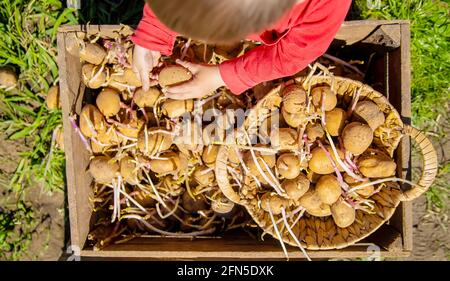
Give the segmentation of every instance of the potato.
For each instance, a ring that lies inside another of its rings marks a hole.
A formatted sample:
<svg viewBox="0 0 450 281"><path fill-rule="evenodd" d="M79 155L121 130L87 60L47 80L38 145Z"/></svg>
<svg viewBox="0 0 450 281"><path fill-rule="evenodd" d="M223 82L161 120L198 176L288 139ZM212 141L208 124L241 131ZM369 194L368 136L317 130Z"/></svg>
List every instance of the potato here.
<svg viewBox="0 0 450 281"><path fill-rule="evenodd" d="M212 145L210 146L205 146L203 150L202 156L202 160L203 162L207 167L214 168L217 156L220 146L216 145Z"/></svg>
<svg viewBox="0 0 450 281"><path fill-rule="evenodd" d="M300 173L299 176L294 179L285 179L281 184L281 186L285 191L291 200L297 201L298 200L309 190L310 182L307 178L303 173Z"/></svg>
<svg viewBox="0 0 450 281"><path fill-rule="evenodd" d="M125 80L127 85L137 87L142 87L142 83L139 76L131 69L127 68L124 70L123 77Z"/></svg>
<svg viewBox="0 0 450 281"><path fill-rule="evenodd" d="M207 186L214 185L215 177L214 170L206 166L201 166L196 168L193 174L193 178L196 183L201 186Z"/></svg>
<svg viewBox="0 0 450 281"><path fill-rule="evenodd" d="M178 154L174 152L170 151L169 152L165 152L160 155L159 159L151 159L150 162L150 170L155 173L158 174L163 174L161 175L177 172L180 166L180 159Z"/></svg>
<svg viewBox="0 0 450 281"><path fill-rule="evenodd" d="M250 171L253 175L255 175L260 182L264 184L268 184L268 183L261 174L252 155L250 151L246 151L243 156L243 160L246 166ZM271 176L268 174L269 172L263 162L260 158L262 158L267 165L270 169L274 167L276 162L276 158L274 154L267 154L259 152L255 152L255 156L257 157L258 161L258 163L261 168L265 173L270 180L273 180Z"/></svg>
<svg viewBox="0 0 450 281"><path fill-rule="evenodd" d="M106 123L102 114L94 105L88 104L81 109L79 124L80 128L83 135L88 138L94 137L98 133L102 131L106 130Z"/></svg>
<svg viewBox="0 0 450 281"><path fill-rule="evenodd" d="M57 131L55 132L56 138L56 144L59 149L63 151L64 151L64 133L62 128L60 127L59 127L55 129Z"/></svg>
<svg viewBox="0 0 450 281"><path fill-rule="evenodd" d="M5 89L13 88L17 86L18 80L16 73L11 69L7 67L0 67L0 88Z"/></svg>
<svg viewBox="0 0 450 281"><path fill-rule="evenodd" d="M110 117L115 115L118 114L121 108L121 102L119 93L117 90L110 88L104 88L98 95L96 99L96 104L98 108L103 115L107 117Z"/></svg>
<svg viewBox="0 0 450 281"><path fill-rule="evenodd" d="M123 178L127 183L131 185L135 185L139 183L139 179L137 167L135 160L132 157L128 156L124 156L120 161L120 173Z"/></svg>
<svg viewBox="0 0 450 281"><path fill-rule="evenodd" d="M307 176L308 180L312 183L317 183L318 180L322 175L315 173L312 171L308 171Z"/></svg>
<svg viewBox="0 0 450 281"><path fill-rule="evenodd" d="M282 116L286 123L291 127L295 128L299 127L303 124L307 122L307 117L305 112L303 108L296 113L291 113L287 112L283 107L281 110Z"/></svg>
<svg viewBox="0 0 450 281"><path fill-rule="evenodd" d="M300 206L304 207L307 211L310 210L320 210L323 203L323 201L322 203L318 194L315 190L310 188L304 195L300 197L299 202Z"/></svg>
<svg viewBox="0 0 450 281"><path fill-rule="evenodd" d="M162 132L155 133L151 133L157 130L163 130L165 129L156 127L154 128L149 128L147 131L147 143L146 145L145 129L140 131L138 138L137 147L144 155L149 156L153 156L160 152L167 150L170 148L173 142L173 138L170 134L160 133Z"/></svg>
<svg viewBox="0 0 450 281"><path fill-rule="evenodd" d="M113 179L117 176L119 169L118 163L112 161L111 157L105 156L97 156L90 161L89 167L89 171L92 176L97 183L103 184L107 184L111 183Z"/></svg>
<svg viewBox="0 0 450 281"><path fill-rule="evenodd" d="M98 131L98 132L95 138L97 141L104 145L113 145L121 143L123 140L123 138L119 136L113 128L109 127L107 129Z"/></svg>
<svg viewBox="0 0 450 281"><path fill-rule="evenodd" d="M48 109L51 110L60 109L61 107L60 97L59 92L59 86L57 85L50 87L46 97L46 104Z"/></svg>
<svg viewBox="0 0 450 281"><path fill-rule="evenodd" d="M360 155L369 148L372 143L373 139L373 131L368 125L357 122L353 122L344 127L342 135L343 144L346 150L356 155Z"/></svg>
<svg viewBox="0 0 450 281"><path fill-rule="evenodd" d="M98 65L102 64L103 60L104 60L107 54L106 50L103 47L96 43L85 43L84 46L82 44L79 54L81 60L89 63L94 65Z"/></svg>
<svg viewBox="0 0 450 281"><path fill-rule="evenodd" d="M326 128L330 135L335 137L340 135L345 124L346 118L346 113L343 109L339 108L335 108L330 111L325 112L325 118Z"/></svg>
<svg viewBox="0 0 450 281"><path fill-rule="evenodd" d="M354 208L350 206L341 199L338 200L338 201L331 206L331 211L333 219L337 226L341 228L345 228L351 225L355 221L355 217L356 213Z"/></svg>
<svg viewBox="0 0 450 281"><path fill-rule="evenodd" d="M357 103L353 112L353 115L357 121L363 122L368 124L371 128L374 131L385 122L385 117L383 113L379 107L374 102L370 101L362 101Z"/></svg>
<svg viewBox="0 0 450 281"><path fill-rule="evenodd" d="M194 107L194 101L190 99L191 100L177 100L167 99L162 105L161 109L162 113L170 118L177 118L188 112L192 112Z"/></svg>
<svg viewBox="0 0 450 281"><path fill-rule="evenodd" d="M146 122L142 119L136 118L127 118L121 122L123 124L116 129L122 134L130 138L138 138L139 134L143 127L145 123Z"/></svg>
<svg viewBox="0 0 450 281"><path fill-rule="evenodd" d="M101 70L99 66L96 66L92 64L84 64L82 68L82 79L84 84L88 87L92 89L97 89L105 85L107 81L105 80L107 79L105 71L99 72Z"/></svg>
<svg viewBox="0 0 450 281"><path fill-rule="evenodd" d="M133 100L139 108L152 108L155 104L158 99L162 94L160 90L158 88L154 87L150 87L148 91L145 91L141 88L137 89L133 96Z"/></svg>
<svg viewBox="0 0 450 281"><path fill-rule="evenodd" d="M297 137L298 137L297 131L291 128L281 128L278 130L274 130L271 134L270 138L272 147L275 149L280 150L284 150L297 149L298 147L298 141Z"/></svg>
<svg viewBox="0 0 450 281"><path fill-rule="evenodd" d="M275 194L270 194L272 193L268 192L264 194L263 194L260 199L261 203L261 207L264 211L269 212L269 208L273 215L277 215L281 214L282 210L282 208L286 208L289 204L288 200L285 199Z"/></svg>
<svg viewBox="0 0 450 281"><path fill-rule="evenodd" d="M368 186L358 190L356 190L356 193L366 198L371 196L375 190L373 185L369 185L371 186ZM359 182L357 181L352 177L346 173L343 176L344 180L350 187L354 187L358 185L363 184L363 182Z"/></svg>
<svg viewBox="0 0 450 281"><path fill-rule="evenodd" d="M162 87L173 86L187 81L191 79L192 78L192 74L185 68L181 66L177 65L171 65L163 68L160 72L158 77L159 85Z"/></svg>
<svg viewBox="0 0 450 281"><path fill-rule="evenodd" d="M308 209L306 209L307 213L313 216L318 217L326 217L332 215L330 205L328 205L324 203L322 203L318 208Z"/></svg>
<svg viewBox="0 0 450 281"><path fill-rule="evenodd" d="M311 153L312 157L308 163L309 169L315 173L323 175L330 174L335 171L329 159L324 151L319 147L315 147ZM343 169L336 160L333 152L331 146L325 145L327 146L323 146L328 150L332 157L339 171L343 171ZM338 154L343 161L344 158L344 153L337 148Z"/></svg>
<svg viewBox="0 0 450 281"><path fill-rule="evenodd" d="M235 204L222 194L220 194L215 200L211 201L211 209L217 214L221 217L229 218L233 215L235 208Z"/></svg>
<svg viewBox="0 0 450 281"><path fill-rule="evenodd" d="M286 112L291 113L297 113L300 111L302 111L306 102L306 93L304 89L300 86L296 84L292 84L290 85L285 87L282 92L282 96L283 98L282 103L282 107Z"/></svg>
<svg viewBox="0 0 450 281"><path fill-rule="evenodd" d="M369 154L360 156L357 161L357 165L360 171L365 177L372 178L384 178L389 177L395 175L396 169L396 162L387 155L383 153L379 152L374 154L370 153Z"/></svg>
<svg viewBox="0 0 450 281"><path fill-rule="evenodd" d="M301 168L301 162L299 157L292 153L284 153L279 156L277 160L277 168L280 175L287 179L293 179L297 177L300 173Z"/></svg>
<svg viewBox="0 0 450 281"><path fill-rule="evenodd" d="M322 110L322 98L324 95L325 99L325 111L330 111L336 107L337 103L337 99L336 94L332 91L330 86L318 86L320 87L315 87L311 90L312 100L313 105L320 111Z"/></svg>
<svg viewBox="0 0 450 281"><path fill-rule="evenodd" d="M195 213L199 211L204 210L208 208L208 205L204 196L200 194L200 195L195 196L195 200L190 196L188 192L184 192L182 196L182 206L187 212L191 213Z"/></svg>
<svg viewBox="0 0 450 281"><path fill-rule="evenodd" d="M309 123L306 127L306 134L308 138L308 140L313 141L314 141L317 139L322 139L325 135L325 133L320 123Z"/></svg>
<svg viewBox="0 0 450 281"><path fill-rule="evenodd" d="M341 187L336 177L331 175L325 175L321 177L320 178L316 185L316 192L317 192L320 199L323 203L330 205L334 203L338 200L342 193Z"/></svg>
<svg viewBox="0 0 450 281"><path fill-rule="evenodd" d="M176 145L184 154L189 155L189 151L196 153L200 153L203 149L203 142L201 134L202 134L201 124L200 124L194 120L187 123L184 123L178 132L173 141Z"/></svg>

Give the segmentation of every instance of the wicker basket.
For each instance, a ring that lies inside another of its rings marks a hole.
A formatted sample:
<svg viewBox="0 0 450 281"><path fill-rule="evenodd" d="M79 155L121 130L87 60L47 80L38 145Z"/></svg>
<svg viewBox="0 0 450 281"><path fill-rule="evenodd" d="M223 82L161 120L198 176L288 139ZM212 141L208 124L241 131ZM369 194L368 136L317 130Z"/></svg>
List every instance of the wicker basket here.
<svg viewBox="0 0 450 281"><path fill-rule="evenodd" d="M331 216L325 217L316 217L306 214L291 228L303 247L312 250L326 250L343 248L356 243L373 233L381 226L390 219L400 202L413 200L425 192L434 181L437 171L437 155L431 143L423 133L412 127L403 124L399 114L383 95L365 84L345 78L328 76L316 76L300 77L295 80L296 84L301 84L306 89L315 85L329 84L341 98L352 98L357 92L360 100L370 100L376 103L386 116L386 122L374 132L374 142L378 148L382 148L392 157L402 137L409 136L418 143L421 152L423 156L423 172L416 186L407 190L402 190L397 182L389 182L377 193L369 198L374 201L374 214L369 214L357 209L355 222L347 228L340 228L334 222ZM221 146L217 158L215 171L218 184L224 194L232 201L245 207L258 225L267 233L278 239L269 214L261 208L261 203L253 188L246 188L245 182L238 192L233 189L229 180L230 176L227 168L230 146ZM244 122L245 129L253 128L259 114L274 109L280 100L283 84L274 89L266 96L257 103ZM281 215L275 217L275 221L281 223L278 227L284 242L293 246L297 246L296 241L283 226ZM383 131L386 127L391 129L388 135ZM287 212L293 211L293 206Z"/></svg>

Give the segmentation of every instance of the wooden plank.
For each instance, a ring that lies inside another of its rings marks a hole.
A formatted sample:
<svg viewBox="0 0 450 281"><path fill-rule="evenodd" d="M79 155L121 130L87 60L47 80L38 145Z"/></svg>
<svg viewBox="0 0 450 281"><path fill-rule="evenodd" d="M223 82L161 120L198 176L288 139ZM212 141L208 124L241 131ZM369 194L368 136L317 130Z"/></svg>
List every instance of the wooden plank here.
<svg viewBox="0 0 450 281"><path fill-rule="evenodd" d="M79 92L84 90L80 88L81 66L79 59L68 54L65 49L65 33L58 33L58 59L60 83L60 93L62 106L66 163L66 173L68 197L69 217L71 229L71 233L72 245L77 246L81 249L85 242L89 229L89 222L92 210L89 200L91 194L91 190L90 186L91 180L90 176L85 172L89 161L89 155L79 137L75 132L70 124L69 117L74 108L79 114L82 100L79 96Z"/></svg>

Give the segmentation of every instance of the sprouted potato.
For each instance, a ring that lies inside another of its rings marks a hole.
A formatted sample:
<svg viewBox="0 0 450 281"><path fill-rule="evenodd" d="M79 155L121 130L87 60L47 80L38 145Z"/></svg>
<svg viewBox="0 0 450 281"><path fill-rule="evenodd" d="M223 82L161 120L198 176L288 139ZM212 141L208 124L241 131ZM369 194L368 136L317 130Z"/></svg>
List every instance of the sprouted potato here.
<svg viewBox="0 0 450 281"><path fill-rule="evenodd" d="M122 122L119 126L118 124L117 130L127 138L136 139L138 138L140 132L144 126L145 122L142 118L134 118L126 117Z"/></svg>
<svg viewBox="0 0 450 281"><path fill-rule="evenodd" d="M202 160L205 165L210 168L216 167L215 166L215 164L218 152L220 147L217 145L212 145L210 146L205 146L203 150L202 156Z"/></svg>
<svg viewBox="0 0 450 281"><path fill-rule="evenodd" d="M336 202L340 197L342 193L340 184L339 183L336 177L331 175L325 175L320 178L316 184L316 191L319 197L322 202L327 204L330 205Z"/></svg>
<svg viewBox="0 0 450 281"><path fill-rule="evenodd" d="M332 163L324 150L319 147L315 147L311 153L312 156L308 164L310 170L318 174L324 175L333 173L335 171ZM343 171L343 168L337 162L335 157L330 146L326 145L325 148L330 154L335 164L339 171ZM337 149L339 155L342 160L344 159L344 154L341 150Z"/></svg>
<svg viewBox="0 0 450 281"><path fill-rule="evenodd" d="M197 184L201 186L205 186L214 185L215 177L214 170L206 166L201 166L197 168L196 169L193 174L193 178L196 182Z"/></svg>
<svg viewBox="0 0 450 281"><path fill-rule="evenodd" d="M162 94L160 90L158 88L154 87L150 87L148 91L145 91L141 88L137 89L133 95L133 99L137 106L141 108L152 108L155 104L158 99Z"/></svg>
<svg viewBox="0 0 450 281"><path fill-rule="evenodd" d="M325 112L326 127L327 131L331 134L330 135L335 137L340 135L344 127L346 119L346 113L343 109L339 108L335 108L330 111Z"/></svg>
<svg viewBox="0 0 450 281"><path fill-rule="evenodd" d="M306 102L306 93L304 89L300 86L296 84L292 84L290 85L285 87L282 92L283 99L282 102L282 109L289 113L297 113L301 110L302 110Z"/></svg>
<svg viewBox="0 0 450 281"><path fill-rule="evenodd" d="M384 178L389 177L394 175L397 167L395 161L388 156L384 152L372 150L374 151L362 155L358 158L357 165L360 171L365 177L372 178Z"/></svg>
<svg viewBox="0 0 450 281"><path fill-rule="evenodd" d="M159 158L153 159L150 160L150 170L155 173L158 174L162 175L176 173L178 170L180 166L180 158L178 154L174 152L170 151L161 154Z"/></svg>
<svg viewBox="0 0 450 281"><path fill-rule="evenodd" d="M367 123L371 128L374 131L380 126L384 124L385 120L385 117L383 113L378 106L374 102L370 101L362 101L357 103L353 112L353 114L355 117L357 121L359 121Z"/></svg>
<svg viewBox="0 0 450 281"><path fill-rule="evenodd" d="M281 187L285 190L290 199L296 201L300 199L309 189L310 185L310 182L306 176L302 173L300 173L299 176L293 179L286 179L281 183Z"/></svg>
<svg viewBox="0 0 450 281"><path fill-rule="evenodd" d="M139 183L140 182L136 162L133 158L129 156L124 156L120 161L120 173L122 177L127 183L131 185L135 185Z"/></svg>
<svg viewBox="0 0 450 281"><path fill-rule="evenodd" d="M276 163L276 158L274 154L269 154L263 153L258 151L254 153L257 159L259 166L263 172L267 175L273 171L268 171L268 169L272 169ZM246 166L249 170L251 174L255 175L260 182L264 184L268 184L268 182L265 178L261 173L250 151L246 151L243 156L243 159ZM270 176L268 176L269 180L272 180Z"/></svg>
<svg viewBox="0 0 450 281"><path fill-rule="evenodd" d="M334 221L338 227L345 228L351 225L355 220L356 213L354 208L352 207L342 199L339 199L338 201L331 206L331 210L332 216Z"/></svg>
<svg viewBox="0 0 450 281"><path fill-rule="evenodd" d="M137 145L138 149L146 156L153 156L159 153L167 150L171 147L173 140L172 135L168 132L162 128L156 127L154 128L144 129L139 133Z"/></svg>
<svg viewBox="0 0 450 281"><path fill-rule="evenodd" d="M342 134L342 138L345 149L355 155L360 155L369 148L372 143L373 139L373 132L371 128L367 125L362 123L357 122L353 122L344 127Z"/></svg>
<svg viewBox="0 0 450 281"><path fill-rule="evenodd" d="M282 208L286 208L289 204L288 200L279 196L279 195L268 192L266 192L266 193L262 195L260 199L261 203L261 207L264 211L269 212L269 207L273 215L277 215L281 214L282 210Z"/></svg>
<svg viewBox="0 0 450 281"><path fill-rule="evenodd" d="M306 134L308 138L308 140L313 141L314 141L317 139L323 139L325 133L321 124L317 123L308 123L308 125L306 127Z"/></svg>
<svg viewBox="0 0 450 281"><path fill-rule="evenodd" d="M97 89L105 85L107 81L107 77L105 72L104 72L100 66L96 66L92 64L87 63L82 66L82 79L84 84L88 87L92 89Z"/></svg>
<svg viewBox="0 0 450 281"><path fill-rule="evenodd" d="M317 86L319 87L315 87L311 90L312 100L313 105L319 110L317 111L322 111L322 106L325 111L330 111L335 108L337 104L337 100L336 93L333 92L330 86ZM325 103L323 106L323 98L325 98Z"/></svg>
<svg viewBox="0 0 450 281"><path fill-rule="evenodd" d="M113 161L110 157L106 156L97 156L90 161L89 168L90 173L97 183L109 184L117 176L119 171L119 167L118 163Z"/></svg>
<svg viewBox="0 0 450 281"><path fill-rule="evenodd" d="M286 150L295 149L298 147L297 138L297 133L294 129L290 128L281 128L278 130L274 130L271 134L270 138L272 147L275 149L280 150Z"/></svg>
<svg viewBox="0 0 450 281"><path fill-rule="evenodd" d="M81 60L96 65L101 65L107 54L106 51L103 47L96 43L84 43L86 44L82 44L79 54Z"/></svg>
<svg viewBox="0 0 450 281"><path fill-rule="evenodd" d="M283 107L281 110L282 116L284 120L289 126L294 128L298 127L307 122L307 117L305 112L303 109L303 108L296 113L291 113L287 112Z"/></svg>
<svg viewBox="0 0 450 281"><path fill-rule="evenodd" d="M158 78L159 84L162 88L163 87L173 86L189 80L192 78L192 74L185 68L181 66L177 65L171 65L163 68L160 72Z"/></svg>
<svg viewBox="0 0 450 281"><path fill-rule="evenodd" d="M104 88L98 95L96 99L96 104L98 108L103 115L107 117L110 117L115 115L118 114L121 108L120 104L121 102L119 93L117 90L110 88Z"/></svg>
<svg viewBox="0 0 450 281"><path fill-rule="evenodd" d="M161 109L162 113L170 118L177 118L188 112L192 112L194 107L194 101L192 100L179 100L167 99L162 105Z"/></svg>
<svg viewBox="0 0 450 281"><path fill-rule="evenodd" d="M51 87L50 88L46 97L46 104L48 109L51 110L59 109L61 106L59 91L59 86L55 85Z"/></svg>
<svg viewBox="0 0 450 281"><path fill-rule="evenodd" d="M277 160L277 169L281 176L287 179L293 179L297 177L300 173L301 168L301 162L299 157L292 153L284 153L279 156Z"/></svg>
<svg viewBox="0 0 450 281"><path fill-rule="evenodd" d="M104 117L100 111L93 105L87 104L82 109L80 116L80 129L82 133L85 137L90 138L96 136L98 132L106 130L106 125Z"/></svg>
<svg viewBox="0 0 450 281"><path fill-rule="evenodd" d="M311 215L319 217L322 217L331 215L331 213L330 206L322 202L316 190L309 189L299 200L299 204L306 209L307 212Z"/></svg>
<svg viewBox="0 0 450 281"><path fill-rule="evenodd" d="M371 196L373 193L375 189L373 185L369 185L369 186L364 187L356 190L355 192L360 195L367 198ZM357 186L361 184L361 182L359 182L352 177L346 173L343 176L344 181L351 187L353 187Z"/></svg>

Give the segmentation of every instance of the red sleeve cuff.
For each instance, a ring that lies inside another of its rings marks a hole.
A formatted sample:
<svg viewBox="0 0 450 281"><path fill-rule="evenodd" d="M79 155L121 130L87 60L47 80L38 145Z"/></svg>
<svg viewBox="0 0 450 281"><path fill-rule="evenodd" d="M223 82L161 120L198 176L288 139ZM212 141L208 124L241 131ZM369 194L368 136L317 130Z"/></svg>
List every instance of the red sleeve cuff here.
<svg viewBox="0 0 450 281"><path fill-rule="evenodd" d="M244 92L254 86L246 83L237 75L236 65L237 61L239 58L235 59L234 59L226 61L219 65L219 69L221 76L227 87L233 94L238 95L242 94Z"/></svg>
<svg viewBox="0 0 450 281"><path fill-rule="evenodd" d="M140 24L131 38L132 42L138 45L147 49L155 51L159 51L163 55L168 56L172 54L175 40L177 37L160 31L157 27L141 27L146 24ZM152 30L152 34L150 37L146 31L147 30ZM171 42L170 44L167 42Z"/></svg>

